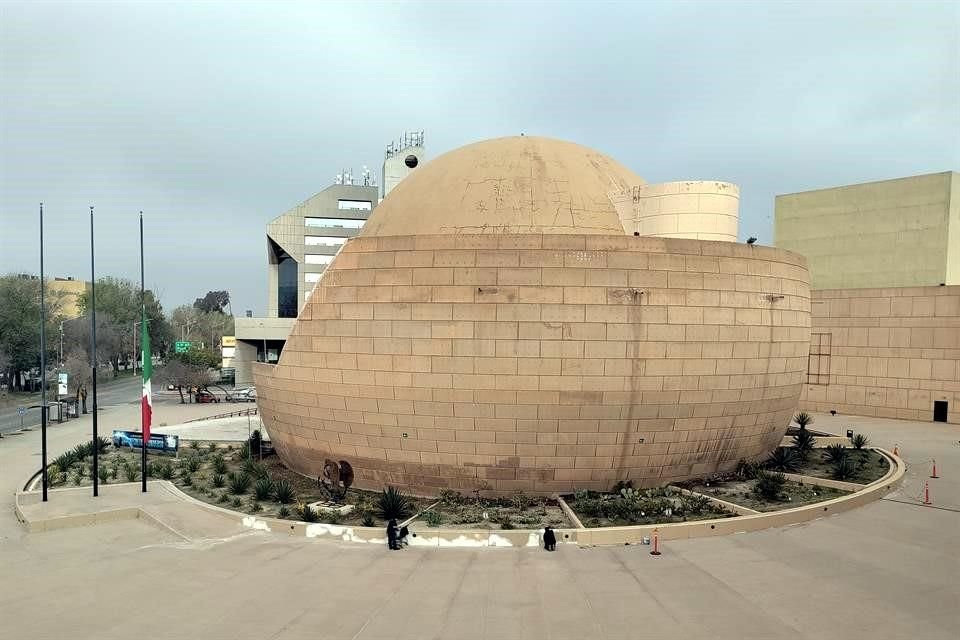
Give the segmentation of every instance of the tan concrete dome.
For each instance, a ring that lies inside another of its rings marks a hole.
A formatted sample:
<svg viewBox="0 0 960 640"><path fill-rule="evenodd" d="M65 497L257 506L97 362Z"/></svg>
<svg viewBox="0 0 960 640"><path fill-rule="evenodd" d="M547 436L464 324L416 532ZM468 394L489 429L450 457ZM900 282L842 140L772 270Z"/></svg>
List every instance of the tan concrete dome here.
<svg viewBox="0 0 960 640"><path fill-rule="evenodd" d="M616 209L608 194L645 184L644 180L613 159L587 147L564 141L542 137L518 136L488 140L465 146L440 156L418 169L397 186L374 212L362 231L363 236L508 233L595 234L625 234Z"/></svg>

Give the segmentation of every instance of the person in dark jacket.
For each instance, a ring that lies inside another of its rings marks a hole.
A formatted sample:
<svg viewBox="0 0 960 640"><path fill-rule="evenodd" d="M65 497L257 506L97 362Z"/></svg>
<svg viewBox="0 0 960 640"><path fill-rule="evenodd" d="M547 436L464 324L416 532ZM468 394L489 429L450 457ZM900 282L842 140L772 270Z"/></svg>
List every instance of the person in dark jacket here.
<svg viewBox="0 0 960 640"><path fill-rule="evenodd" d="M398 528L396 519L392 519L388 522L387 529L388 545L390 550L399 550L398 532Z"/></svg>
<svg viewBox="0 0 960 640"><path fill-rule="evenodd" d="M544 531L543 538L544 546L545 550L550 551L555 551L556 547L556 538L554 530L551 527L547 526Z"/></svg>

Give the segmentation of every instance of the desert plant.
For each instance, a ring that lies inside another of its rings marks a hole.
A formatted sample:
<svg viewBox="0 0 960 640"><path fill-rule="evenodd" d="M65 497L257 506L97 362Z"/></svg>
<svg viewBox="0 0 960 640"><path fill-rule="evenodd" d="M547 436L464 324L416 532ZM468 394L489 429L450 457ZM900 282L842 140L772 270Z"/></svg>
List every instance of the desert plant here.
<svg viewBox="0 0 960 640"><path fill-rule="evenodd" d="M711 502L708 497L700 495L683 495L680 497L681 509L683 512L696 515L700 514L710 506Z"/></svg>
<svg viewBox="0 0 960 640"><path fill-rule="evenodd" d="M211 485L215 488L223 488L225 485L225 479L223 474L217 473L212 476Z"/></svg>
<svg viewBox="0 0 960 640"><path fill-rule="evenodd" d="M136 481L140 469L138 464L132 464L128 462L124 465L124 477L127 482L132 482Z"/></svg>
<svg viewBox="0 0 960 640"><path fill-rule="evenodd" d="M231 506L236 509L236 508L240 508L242 506L242 502L239 496L235 496L231 502Z"/></svg>
<svg viewBox="0 0 960 640"><path fill-rule="evenodd" d="M155 463L154 467L160 467L155 470L155 474L160 478L164 480L172 480L174 476L174 468L172 464L168 462L162 463L164 464Z"/></svg>
<svg viewBox="0 0 960 640"><path fill-rule="evenodd" d="M73 451L74 457L76 461L81 462L89 455L89 450L88 443L82 443L77 445L76 445Z"/></svg>
<svg viewBox="0 0 960 640"><path fill-rule="evenodd" d="M745 479L754 479L758 471L762 469L762 465L754 462L749 462L741 458L738 462L735 473L738 478Z"/></svg>
<svg viewBox="0 0 960 640"><path fill-rule="evenodd" d="M467 503L468 498L462 494L454 490L448 489L444 489L440 491L438 498L443 505L450 506L457 506Z"/></svg>
<svg viewBox="0 0 960 640"><path fill-rule="evenodd" d="M279 503L286 504L293 502L295 495L294 489L290 482L285 479L280 479L273 486L274 496Z"/></svg>
<svg viewBox="0 0 960 640"><path fill-rule="evenodd" d="M848 449L841 444L834 444L824 448L824 453L827 461L831 464L836 464L847 457Z"/></svg>
<svg viewBox="0 0 960 640"><path fill-rule="evenodd" d="M500 528L504 530L511 530L515 528L515 526L511 519L509 515L503 513L498 519L497 517L496 523L499 524Z"/></svg>
<svg viewBox="0 0 960 640"><path fill-rule="evenodd" d="M290 513L289 509L286 505L282 505L278 511L276 515L280 518L285 518L289 517Z"/></svg>
<svg viewBox="0 0 960 640"><path fill-rule="evenodd" d="M269 500L274 492L274 482L268 477L262 477L257 479L254 485L254 494L257 500Z"/></svg>
<svg viewBox="0 0 960 640"><path fill-rule="evenodd" d="M392 486L389 486L383 490L378 498L377 503L379 514L384 520L397 519L403 518L409 515L412 509L412 505L410 499L398 489Z"/></svg>
<svg viewBox="0 0 960 640"><path fill-rule="evenodd" d="M215 473L220 474L226 474L227 470L227 465L222 455L216 454L212 459L212 466Z"/></svg>
<svg viewBox="0 0 960 640"><path fill-rule="evenodd" d="M318 515L309 505L303 504L299 509L300 516L303 521L310 523L318 521Z"/></svg>
<svg viewBox="0 0 960 640"><path fill-rule="evenodd" d="M193 480L190 474L185 472L181 478L181 482L184 486L189 487L193 486Z"/></svg>
<svg viewBox="0 0 960 640"><path fill-rule="evenodd" d="M863 434L855 434L851 441L854 448L859 451L865 449L869 445L869 441L868 437Z"/></svg>
<svg viewBox="0 0 960 640"><path fill-rule="evenodd" d="M66 472L70 470L75 461L75 458L72 451L61 454L52 460L52 464L57 466L61 471Z"/></svg>
<svg viewBox="0 0 960 640"><path fill-rule="evenodd" d="M376 526L376 522L373 514L367 511L362 514L361 521L364 527L372 527Z"/></svg>
<svg viewBox="0 0 960 640"><path fill-rule="evenodd" d="M624 481L620 480L613 486L612 491L614 493L620 493L621 490L625 488L633 488L633 481L631 480Z"/></svg>
<svg viewBox="0 0 960 640"><path fill-rule="evenodd" d="M229 498L227 493L223 491L218 497L216 501L220 503L224 503L228 502Z"/></svg>
<svg viewBox="0 0 960 640"><path fill-rule="evenodd" d="M241 460L248 459L250 456L250 446L248 441L239 447L236 459Z"/></svg>
<svg viewBox="0 0 960 640"><path fill-rule="evenodd" d="M847 480L853 477L858 472L858 463L851 457L845 456L833 463L831 472L832 478L839 480Z"/></svg>
<svg viewBox="0 0 960 640"><path fill-rule="evenodd" d="M236 495L242 495L247 491L251 483L251 479L249 475L243 472L238 473L232 472L228 475L227 480L228 488L231 494Z"/></svg>
<svg viewBox="0 0 960 640"><path fill-rule="evenodd" d="M65 481L66 475L57 464L55 463L48 465L47 470L48 481L51 486L59 484Z"/></svg>
<svg viewBox="0 0 960 640"><path fill-rule="evenodd" d="M331 509L329 510L324 510L319 514L320 520L326 523L331 524L339 524L343 521L343 516L341 512L337 510Z"/></svg>
<svg viewBox="0 0 960 640"><path fill-rule="evenodd" d="M71 479L74 485L79 486L82 482L84 476L82 469L82 464L75 469Z"/></svg>
<svg viewBox="0 0 960 640"><path fill-rule="evenodd" d="M262 511L263 507L259 502L255 500L250 503L249 510L250 512L255 513Z"/></svg>
<svg viewBox="0 0 960 640"><path fill-rule="evenodd" d="M201 460L199 455L195 454L188 456L185 462L185 466L190 473L194 473L198 471L201 466Z"/></svg>
<svg viewBox="0 0 960 640"><path fill-rule="evenodd" d="M89 455L93 454L95 448L98 453L104 453L112 443L110 439L102 436L98 436L95 443L92 439L88 445L88 449Z"/></svg>
<svg viewBox="0 0 960 640"><path fill-rule="evenodd" d="M642 496L641 492L631 487L623 487L619 492L622 499L629 501L634 501L639 500Z"/></svg>
<svg viewBox="0 0 960 640"><path fill-rule="evenodd" d="M107 484L109 479L110 471L106 466L98 466L98 471L97 475L99 479L101 484Z"/></svg>
<svg viewBox="0 0 960 640"><path fill-rule="evenodd" d="M781 447L777 447L768 459L766 463L767 468L773 469L782 472L795 472L799 467L800 460L797 454L794 450Z"/></svg>
<svg viewBox="0 0 960 640"><path fill-rule="evenodd" d="M195 451L200 449L200 442L197 440L193 440L190 444L190 448Z"/></svg>
<svg viewBox="0 0 960 640"><path fill-rule="evenodd" d="M442 523L442 517L440 513L436 511L432 510L428 510L423 512L422 516L427 525L431 527L439 527Z"/></svg>
<svg viewBox="0 0 960 640"><path fill-rule="evenodd" d="M112 466L110 470L110 479L115 480L118 478L119 470L120 469L116 466Z"/></svg>
<svg viewBox="0 0 960 640"><path fill-rule="evenodd" d="M793 447L800 459L805 461L808 457L810 453L815 447L816 439L809 431L802 430L792 437Z"/></svg>
<svg viewBox="0 0 960 640"><path fill-rule="evenodd" d="M763 498L769 500L779 500L783 487L786 482L786 477L781 473L773 473L765 471L761 471L757 475L754 487L754 491Z"/></svg>
<svg viewBox="0 0 960 640"><path fill-rule="evenodd" d="M797 424L801 431L806 430L806 427L814 422L814 420L812 416L806 412L800 412L794 416L794 420Z"/></svg>
<svg viewBox="0 0 960 640"><path fill-rule="evenodd" d="M214 453L218 450L218 445L214 442L210 442L207 447L208 453Z"/></svg>

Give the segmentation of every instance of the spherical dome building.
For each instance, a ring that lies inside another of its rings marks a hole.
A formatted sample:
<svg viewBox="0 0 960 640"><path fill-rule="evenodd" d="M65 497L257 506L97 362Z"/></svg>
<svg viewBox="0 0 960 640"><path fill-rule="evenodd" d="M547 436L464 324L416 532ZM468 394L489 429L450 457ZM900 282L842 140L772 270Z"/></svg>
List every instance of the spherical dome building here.
<svg viewBox="0 0 960 640"><path fill-rule="evenodd" d="M621 479L649 487L734 468L739 460L765 457L780 441L798 402L809 353L809 279L804 258L788 251L729 242L634 235L617 200L646 183L614 160L579 145L537 137L512 137L472 144L434 159L403 180L376 209L359 237L346 242L303 308L276 366L258 364L254 370L263 422L282 460L295 470L316 478L328 458L351 463L357 487L376 489L392 484L426 496L447 488L461 491L559 493L582 489L606 490Z"/></svg>

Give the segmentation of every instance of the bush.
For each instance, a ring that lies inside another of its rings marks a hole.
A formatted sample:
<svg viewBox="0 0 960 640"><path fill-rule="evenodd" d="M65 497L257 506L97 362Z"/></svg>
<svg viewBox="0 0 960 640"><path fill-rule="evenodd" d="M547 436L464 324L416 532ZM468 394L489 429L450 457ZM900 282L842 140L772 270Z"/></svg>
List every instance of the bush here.
<svg viewBox="0 0 960 640"><path fill-rule="evenodd" d="M619 481L613 486L612 491L614 493L619 493L623 489L628 488L633 489L633 480L623 481Z"/></svg>
<svg viewBox="0 0 960 640"><path fill-rule="evenodd" d="M289 517L290 513L289 509L286 505L282 505L278 511L276 515L280 518L285 518Z"/></svg>
<svg viewBox="0 0 960 640"><path fill-rule="evenodd" d="M209 444L208 442L208 453L214 453L218 450L218 446L215 442L210 442Z"/></svg>
<svg viewBox="0 0 960 640"><path fill-rule="evenodd" d="M311 523L318 521L318 515L309 505L303 504L299 510L301 519L305 522Z"/></svg>
<svg viewBox="0 0 960 640"><path fill-rule="evenodd" d="M684 513L695 515L701 514L710 507L711 502L708 497L700 495L681 495L680 500L680 510Z"/></svg>
<svg viewBox="0 0 960 640"><path fill-rule="evenodd" d="M258 501L254 500L249 507L249 511L252 513L256 513L262 511L263 507Z"/></svg>
<svg viewBox="0 0 960 640"><path fill-rule="evenodd" d="M48 481L51 486L62 484L66 479L66 474L62 471L56 463L48 465L47 469Z"/></svg>
<svg viewBox="0 0 960 640"><path fill-rule="evenodd" d="M185 462L186 469L191 473L196 473L200 469L201 465L201 460L199 455L195 454L188 456Z"/></svg>
<svg viewBox="0 0 960 640"><path fill-rule="evenodd" d="M229 498L227 493L223 492L218 496L217 501L219 503L224 503L228 502Z"/></svg>
<svg viewBox="0 0 960 640"><path fill-rule="evenodd" d="M841 444L834 444L825 448L824 452L827 460L830 464L836 464L847 457L848 449Z"/></svg>
<svg viewBox="0 0 960 640"><path fill-rule="evenodd" d="M262 478L269 477L269 472L265 465L254 460L250 459L246 459L241 466L242 470L249 475L256 478Z"/></svg>
<svg viewBox="0 0 960 640"><path fill-rule="evenodd" d="M815 448L816 439L809 431L801 430L800 432L793 436L793 446L801 460L806 460L810 453Z"/></svg>
<svg viewBox="0 0 960 640"><path fill-rule="evenodd" d="M184 472L181 479L182 484L187 487L191 487L193 484L192 476L188 473Z"/></svg>
<svg viewBox="0 0 960 640"><path fill-rule="evenodd" d="M235 496L231 502L231 506L236 509L240 508L242 506L242 502L239 496Z"/></svg>
<svg viewBox="0 0 960 640"><path fill-rule="evenodd" d="M863 434L855 434L851 441L853 446L857 450L863 450L869 445L869 441L868 437Z"/></svg>
<svg viewBox="0 0 960 640"><path fill-rule="evenodd" d="M109 470L106 466L102 465L98 465L98 472L97 474L101 484L108 484L109 474Z"/></svg>
<svg viewBox="0 0 960 640"><path fill-rule="evenodd" d="M153 474L163 480L172 480L174 476L174 466L169 462L155 462L152 466Z"/></svg>
<svg viewBox="0 0 960 640"><path fill-rule="evenodd" d="M79 486L82 482L84 475L83 468L82 464L75 468L73 475L71 477L72 481L75 486Z"/></svg>
<svg viewBox="0 0 960 640"><path fill-rule="evenodd" d="M73 451L69 451L57 456L52 462L52 464L57 466L63 472L68 472L76 460Z"/></svg>
<svg viewBox="0 0 960 640"><path fill-rule="evenodd" d="M223 474L217 473L212 476L211 484L215 488L223 488L225 485L225 479Z"/></svg>
<svg viewBox="0 0 960 640"><path fill-rule="evenodd" d="M336 525L341 523L343 519L343 515L339 511L335 510L323 510L319 515L319 517L323 522Z"/></svg>
<svg viewBox="0 0 960 640"><path fill-rule="evenodd" d="M762 465L754 462L749 462L745 460L741 459L738 463L735 473L738 478L745 479L754 479L758 471L762 470Z"/></svg>
<svg viewBox="0 0 960 640"><path fill-rule="evenodd" d="M379 511L379 515L385 520L404 518L410 514L412 510L411 500L398 489L389 485L378 497L377 504Z"/></svg>
<svg viewBox="0 0 960 640"><path fill-rule="evenodd" d="M799 467L800 461L796 451L787 448L779 447L771 454L766 463L767 468L773 469L782 472L795 472Z"/></svg>
<svg viewBox="0 0 960 640"><path fill-rule="evenodd" d="M426 510L422 515L423 518L427 525L431 527L439 527L442 523L442 517L440 513L436 511L432 510Z"/></svg>
<svg viewBox="0 0 960 640"><path fill-rule="evenodd" d="M295 495L294 489L290 482L285 479L281 479L274 484L274 495L277 501L282 504L288 504L294 501Z"/></svg>
<svg viewBox="0 0 960 640"><path fill-rule="evenodd" d="M220 474L227 474L227 465L222 455L216 454L212 459L212 466L215 473Z"/></svg>
<svg viewBox="0 0 960 640"><path fill-rule="evenodd" d="M140 469L138 464L134 463L134 464L127 462L124 466L124 477L127 482L135 482L139 474Z"/></svg>
<svg viewBox="0 0 960 640"><path fill-rule="evenodd" d="M832 471L831 474L834 479L841 480L847 480L855 476L858 470L858 464L853 458L845 456L833 463Z"/></svg>
<svg viewBox="0 0 960 640"><path fill-rule="evenodd" d="M273 494L275 489L273 481L267 477L262 477L257 479L254 485L254 494L257 500L269 500Z"/></svg>
<svg viewBox="0 0 960 640"><path fill-rule="evenodd" d="M786 477L781 473L774 473L763 471L758 474L756 480L754 487L754 491L763 498L769 500L779 500L783 487L786 482Z"/></svg>
<svg viewBox="0 0 960 640"><path fill-rule="evenodd" d="M197 440L192 440L189 445L192 450L197 451L200 449L200 442Z"/></svg>
<svg viewBox="0 0 960 640"><path fill-rule="evenodd" d="M510 530L515 529L515 526L511 519L509 515L503 514L497 518L495 522L499 525L502 530Z"/></svg>
<svg viewBox="0 0 960 640"><path fill-rule="evenodd" d="M73 451L73 455L76 461L81 462L87 457L90 453L89 443L77 444Z"/></svg>
<svg viewBox="0 0 960 640"><path fill-rule="evenodd" d="M98 453L104 453L108 448L111 444L111 440L107 438L102 436L98 436L95 445L92 439L88 445L89 455L93 455L94 447Z"/></svg>
<svg viewBox="0 0 960 640"><path fill-rule="evenodd" d="M448 489L444 489L440 491L438 498L442 505L449 506L459 506L465 504L468 500L468 498L462 494L454 490Z"/></svg>
<svg viewBox="0 0 960 640"><path fill-rule="evenodd" d="M250 476L243 472L239 473L231 472L228 476L227 482L230 493L234 495L242 495L247 491L251 483L251 480Z"/></svg>
<svg viewBox="0 0 960 640"><path fill-rule="evenodd" d="M364 527L372 527L376 526L376 522L373 514L367 511L362 514L361 521Z"/></svg>

